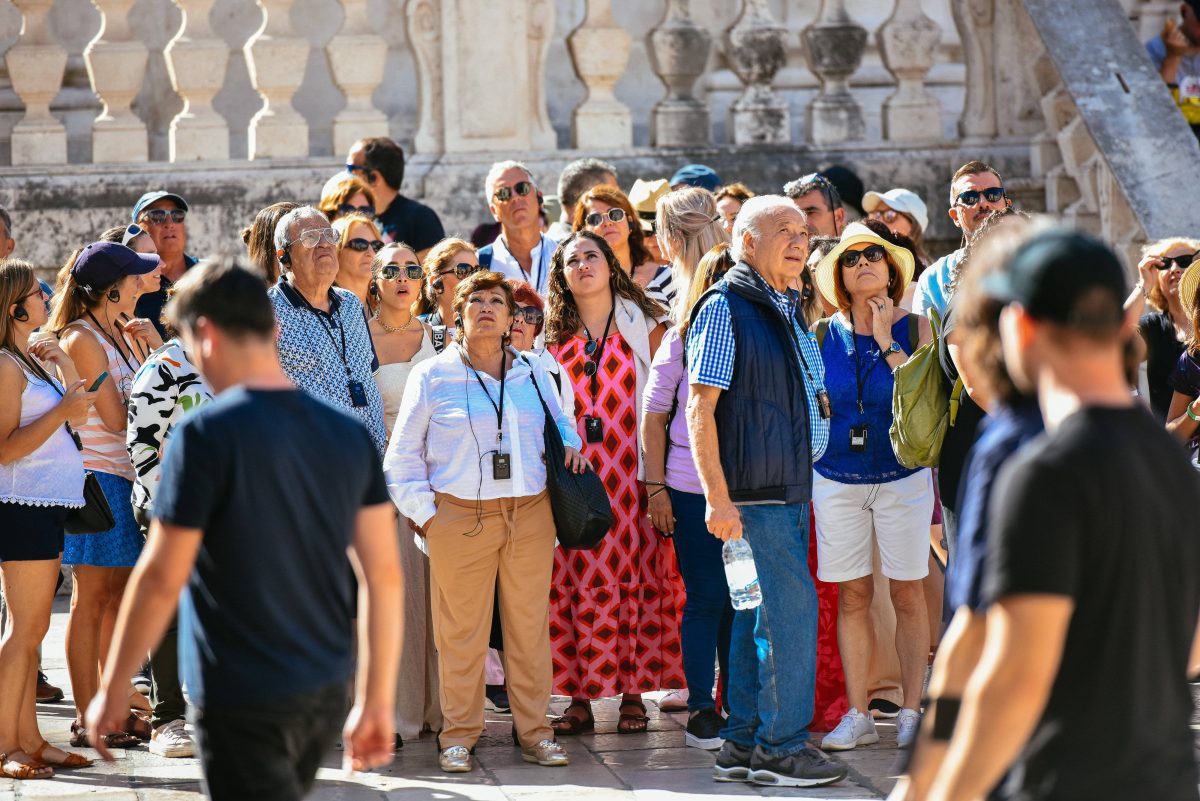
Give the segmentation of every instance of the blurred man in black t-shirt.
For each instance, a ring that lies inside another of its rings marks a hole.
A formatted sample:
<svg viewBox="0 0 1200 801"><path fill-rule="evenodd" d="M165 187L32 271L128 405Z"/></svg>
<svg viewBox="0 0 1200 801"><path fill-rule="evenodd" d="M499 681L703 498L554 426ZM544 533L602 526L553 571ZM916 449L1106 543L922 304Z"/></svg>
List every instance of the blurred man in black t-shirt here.
<svg viewBox="0 0 1200 801"><path fill-rule="evenodd" d="M427 206L400 194L405 168L405 158L401 146L389 137L372 137L357 141L348 152L346 170L352 174L356 174L368 184L374 194L376 217L384 239L389 242L403 242L413 249L419 260L423 260L427 252L445 236L443 226L436 212Z"/></svg>
<svg viewBox="0 0 1200 801"><path fill-rule="evenodd" d="M994 298L1008 303L1000 320L1006 367L1020 387L1037 394L1047 431L1010 460L999 475L990 517L991 547L982 589L990 604L982 659L966 689L956 727L957 699L938 698L931 701L932 728L954 731L950 746L928 801L985 798L1008 769L1009 775L992 796L1023 801L1134 799L1195 801L1198 797L1187 675L1200 604L1200 542L1193 513L1200 483L1181 448L1128 390L1120 353L1136 322L1121 309L1127 290L1123 269L1111 251L1095 239L1074 232L1050 231L1031 239L984 287Z"/></svg>

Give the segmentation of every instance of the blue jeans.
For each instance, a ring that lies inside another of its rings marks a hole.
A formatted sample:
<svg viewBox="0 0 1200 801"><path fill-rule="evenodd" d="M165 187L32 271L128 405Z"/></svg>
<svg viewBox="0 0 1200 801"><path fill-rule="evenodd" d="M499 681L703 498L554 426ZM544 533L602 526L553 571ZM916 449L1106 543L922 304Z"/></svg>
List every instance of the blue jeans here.
<svg viewBox="0 0 1200 801"><path fill-rule="evenodd" d="M674 537L679 569L687 594L681 625L683 667L688 687L688 712L715 708L712 690L714 684L714 652L728 684L730 639L734 613L724 575L722 543L708 531L705 521L705 500L703 495L668 489L676 522Z"/></svg>
<svg viewBox="0 0 1200 801"><path fill-rule="evenodd" d="M751 546L764 601L757 609L735 611L730 653L730 674L726 687L731 711L721 736L747 749L758 744L770 757L788 756L802 751L810 735L806 728L813 716L814 706L818 606L816 590L807 562L809 529L808 504L740 506L744 536Z"/></svg>

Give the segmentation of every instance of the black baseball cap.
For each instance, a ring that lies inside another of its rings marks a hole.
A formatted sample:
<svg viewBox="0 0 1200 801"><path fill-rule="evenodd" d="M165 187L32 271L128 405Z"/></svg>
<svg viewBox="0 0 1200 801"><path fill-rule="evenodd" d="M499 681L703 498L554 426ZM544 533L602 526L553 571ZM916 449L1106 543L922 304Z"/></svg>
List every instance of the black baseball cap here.
<svg viewBox="0 0 1200 801"><path fill-rule="evenodd" d="M1032 317L1073 327L1088 328L1118 327L1124 319L1123 303L1129 291L1124 268L1112 250L1099 239L1075 231L1059 229L1037 235L1018 249L1009 260L1004 269L986 276L982 285L985 294L999 301L1019 303Z"/></svg>
<svg viewBox="0 0 1200 801"><path fill-rule="evenodd" d="M154 254L140 254L121 244L112 242L95 242L85 247L71 268L71 273L76 283L96 291L109 287L125 276L149 273L160 265L159 257Z"/></svg>

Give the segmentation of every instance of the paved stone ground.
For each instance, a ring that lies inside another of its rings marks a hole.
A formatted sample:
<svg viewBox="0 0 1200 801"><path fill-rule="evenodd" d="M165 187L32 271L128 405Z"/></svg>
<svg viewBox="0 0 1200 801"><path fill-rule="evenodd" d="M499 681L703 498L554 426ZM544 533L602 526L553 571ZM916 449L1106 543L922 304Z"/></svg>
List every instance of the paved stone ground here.
<svg viewBox="0 0 1200 801"><path fill-rule="evenodd" d="M393 799L408 801L536 801L567 798L583 801L617 799L639 800L693 798L715 801L728 798L779 797L827 799L875 799L883 797L895 781L890 774L896 754L894 725L880 723L881 743L839 756L851 769L850 777L836 786L821 789L767 788L713 782L710 776L713 754L683 746L684 713L665 714L649 703L650 731L640 735L615 735L617 708L615 699L596 704L597 733L563 740L573 760L569 768L543 768L523 763L510 738L511 717L488 712L488 730L477 749L478 770L470 774L449 775L438 771L433 737L406 743L391 766L377 773L346 776L340 769L340 752L330 753L310 799L321 801L349 801ZM180 801L201 799L198 760L157 758L143 747L120 753L117 762L59 774L52 780L19 782L0 779L0 801L23 799L98 799L128 801ZM69 690L62 645L68 599L57 598L51 631L44 645L44 665L52 683ZM39 706L39 720L44 734L54 744L65 744L73 714L69 696L65 702ZM555 699L554 711L561 710L567 699Z"/></svg>

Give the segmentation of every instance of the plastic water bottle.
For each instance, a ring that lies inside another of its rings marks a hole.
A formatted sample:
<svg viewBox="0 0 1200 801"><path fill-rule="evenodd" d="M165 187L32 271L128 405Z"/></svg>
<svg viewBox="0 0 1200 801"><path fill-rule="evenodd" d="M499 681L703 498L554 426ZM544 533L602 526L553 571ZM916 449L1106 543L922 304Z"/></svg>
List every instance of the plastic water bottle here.
<svg viewBox="0 0 1200 801"><path fill-rule="evenodd" d="M751 609L761 605L762 595L751 548L747 540L743 538L724 542L723 550L723 561L732 604L735 610Z"/></svg>

